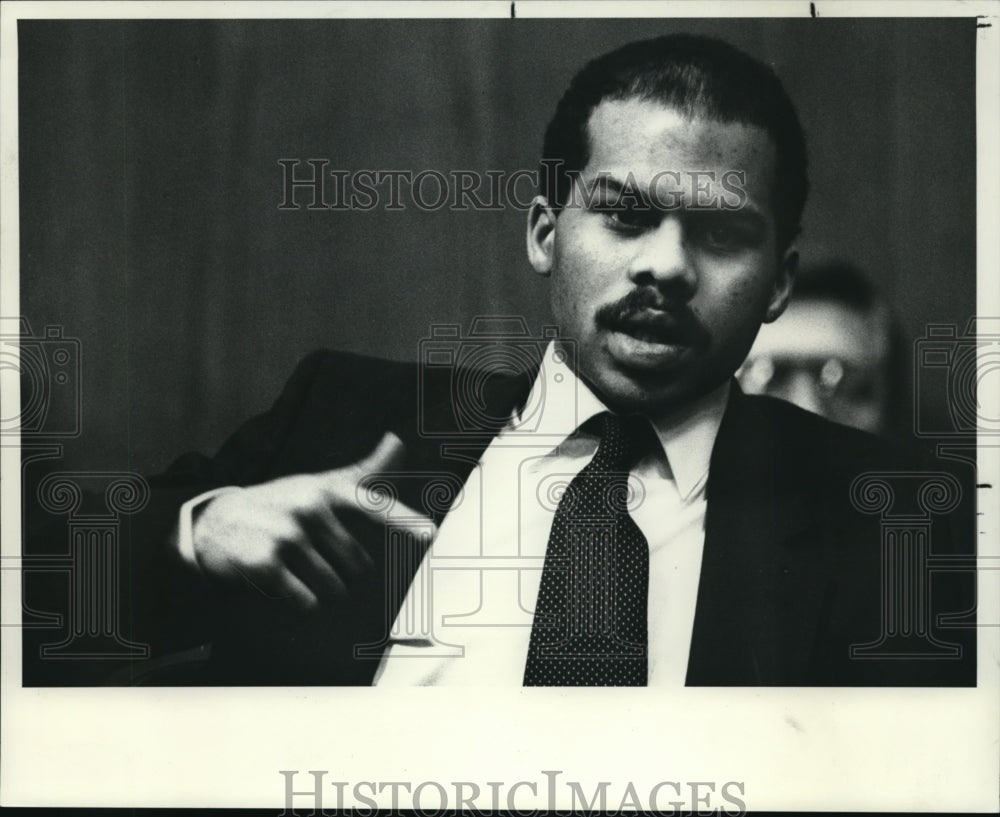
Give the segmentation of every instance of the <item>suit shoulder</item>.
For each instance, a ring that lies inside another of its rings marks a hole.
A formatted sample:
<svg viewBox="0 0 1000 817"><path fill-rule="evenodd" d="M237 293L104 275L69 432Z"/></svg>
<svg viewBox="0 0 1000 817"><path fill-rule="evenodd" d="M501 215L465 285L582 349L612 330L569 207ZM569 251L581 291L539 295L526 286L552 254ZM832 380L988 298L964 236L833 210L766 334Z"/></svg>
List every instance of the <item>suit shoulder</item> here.
<svg viewBox="0 0 1000 817"><path fill-rule="evenodd" d="M409 372L415 371L416 364L379 358L352 352L321 348L312 351L300 360L291 378L311 379L334 377L338 378L355 377L366 379L379 379L387 377L402 376Z"/></svg>
<svg viewBox="0 0 1000 817"><path fill-rule="evenodd" d="M373 448L386 429L398 427L407 413L412 414L417 404L417 368L415 364L381 359L371 356L327 349L318 349L306 355L299 363L269 412L265 424L275 441L272 445L274 452L267 462L267 476L322 470L355 461Z"/></svg>
<svg viewBox="0 0 1000 817"><path fill-rule="evenodd" d="M296 403L308 398L321 400L342 399L352 396L358 396L390 398L392 394L409 388L416 380L416 364L378 358L366 355L329 349L318 349L309 353L300 360L286 384L279 399Z"/></svg>
<svg viewBox="0 0 1000 817"><path fill-rule="evenodd" d="M764 396L745 396L748 406L757 419L773 430L773 436L787 452L805 457L818 457L829 466L844 463L854 466L863 462L872 467L911 469L933 462L931 453L915 443L884 437L831 421L780 399Z"/></svg>
<svg viewBox="0 0 1000 817"><path fill-rule="evenodd" d="M293 416L297 422L317 422L328 416L344 418L375 411L383 414L392 405L401 402L412 403L411 395L416 393L416 364L387 360L361 354L325 349L318 349L308 354L299 362L273 407L279 414Z"/></svg>

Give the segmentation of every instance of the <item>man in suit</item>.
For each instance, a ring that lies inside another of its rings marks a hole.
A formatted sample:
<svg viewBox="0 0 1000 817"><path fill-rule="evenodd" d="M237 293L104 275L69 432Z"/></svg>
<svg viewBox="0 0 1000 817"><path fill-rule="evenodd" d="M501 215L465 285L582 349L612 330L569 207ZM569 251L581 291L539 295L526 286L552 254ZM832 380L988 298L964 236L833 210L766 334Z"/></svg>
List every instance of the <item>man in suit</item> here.
<svg viewBox="0 0 1000 817"><path fill-rule="evenodd" d="M703 37L671 36L628 45L590 63L574 78L546 132L542 189L528 213L527 243L530 266L550 280L550 302L559 337L539 346L533 365L514 374L395 363L330 352L314 353L302 363L270 412L246 424L213 459L189 456L156 481L157 508L182 508L168 576L171 628L212 641L208 683L709 685L975 684L975 661L970 630L939 630L939 614L967 612L969 581L934 581L930 602L903 610L886 599L884 524L865 474L926 475L957 495L931 529L936 550L971 551L970 512L959 482L915 455L772 399L743 396L733 379L762 323L777 320L789 301L798 257L795 242L808 187L804 138L791 102L771 69L726 44ZM544 485L558 486L546 508ZM455 384L475 383L472 398Z"/></svg>

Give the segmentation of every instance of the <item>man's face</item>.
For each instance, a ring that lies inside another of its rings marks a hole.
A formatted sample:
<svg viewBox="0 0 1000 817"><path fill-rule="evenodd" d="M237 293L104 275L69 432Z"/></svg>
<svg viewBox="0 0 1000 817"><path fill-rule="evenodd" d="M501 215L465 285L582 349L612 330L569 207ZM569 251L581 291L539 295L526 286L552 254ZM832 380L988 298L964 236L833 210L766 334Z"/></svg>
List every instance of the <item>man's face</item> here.
<svg viewBox="0 0 1000 817"><path fill-rule="evenodd" d="M594 109L589 122L590 160L574 183L573 195L558 217L539 199L529 215L528 244L530 262L538 272L551 276L550 307L564 335L576 342L578 372L608 405L619 410L660 412L677 408L719 386L737 369L751 346L762 321L772 321L785 309L796 256L793 250L777 256L772 198L775 163L773 144L764 129L702 118L688 119L672 107L636 98L603 101Z"/></svg>

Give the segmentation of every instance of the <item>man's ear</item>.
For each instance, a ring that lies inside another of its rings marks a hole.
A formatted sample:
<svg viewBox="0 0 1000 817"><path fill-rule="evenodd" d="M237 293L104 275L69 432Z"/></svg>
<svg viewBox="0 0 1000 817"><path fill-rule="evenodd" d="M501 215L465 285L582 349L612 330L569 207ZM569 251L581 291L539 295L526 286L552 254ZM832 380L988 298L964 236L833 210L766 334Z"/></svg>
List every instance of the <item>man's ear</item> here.
<svg viewBox="0 0 1000 817"><path fill-rule="evenodd" d="M547 276L551 273L554 261L554 248L556 221L556 215L546 198L542 196L537 196L533 199L528 211L527 226L527 249L529 261L537 273Z"/></svg>
<svg viewBox="0 0 1000 817"><path fill-rule="evenodd" d="M791 297L799 260L799 254L797 248L791 244L780 260L777 268L771 296L763 323L770 323L776 320L785 310Z"/></svg>

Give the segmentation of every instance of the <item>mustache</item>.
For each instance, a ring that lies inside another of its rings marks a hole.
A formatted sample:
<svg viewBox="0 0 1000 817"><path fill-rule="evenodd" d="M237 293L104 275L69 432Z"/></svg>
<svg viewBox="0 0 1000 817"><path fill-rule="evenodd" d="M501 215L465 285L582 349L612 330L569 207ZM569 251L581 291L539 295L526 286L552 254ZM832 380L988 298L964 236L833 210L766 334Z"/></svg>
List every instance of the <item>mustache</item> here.
<svg viewBox="0 0 1000 817"><path fill-rule="evenodd" d="M617 301L601 306L594 315L597 324L607 330L650 336L659 342L697 347L707 346L711 336L686 304L669 300L654 288L634 289Z"/></svg>

